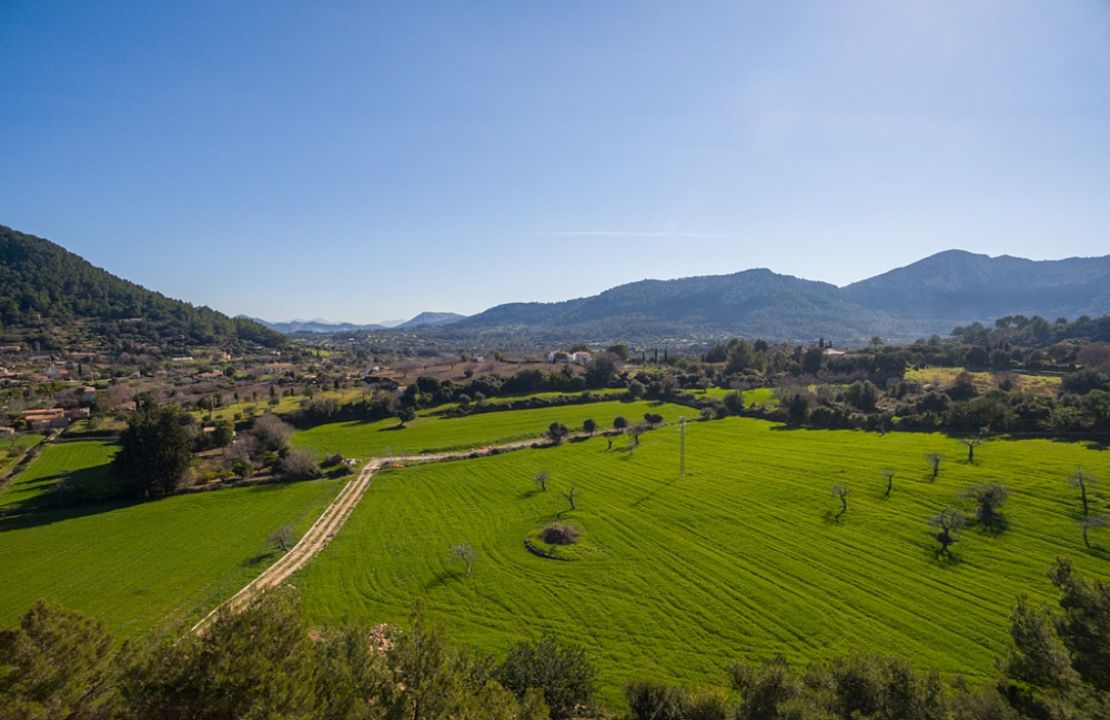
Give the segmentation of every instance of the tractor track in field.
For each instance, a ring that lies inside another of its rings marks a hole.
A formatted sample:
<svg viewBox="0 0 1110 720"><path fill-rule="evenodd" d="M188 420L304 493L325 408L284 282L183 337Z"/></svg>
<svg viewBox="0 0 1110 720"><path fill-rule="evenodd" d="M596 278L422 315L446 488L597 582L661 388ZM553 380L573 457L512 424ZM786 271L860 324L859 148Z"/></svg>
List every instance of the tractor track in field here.
<svg viewBox="0 0 1110 720"><path fill-rule="evenodd" d="M192 627L193 633L202 634L223 611L234 613L248 606L260 593L280 585L304 567L329 544L342 527L362 498L376 473L385 467L466 459L544 445L544 440L531 439L464 450L408 456L398 456L371 458L362 469L355 480L347 483L309 529L292 548L229 599L221 603ZM567 436L568 440L584 439L590 435L580 433ZM601 435L611 433L595 433Z"/></svg>

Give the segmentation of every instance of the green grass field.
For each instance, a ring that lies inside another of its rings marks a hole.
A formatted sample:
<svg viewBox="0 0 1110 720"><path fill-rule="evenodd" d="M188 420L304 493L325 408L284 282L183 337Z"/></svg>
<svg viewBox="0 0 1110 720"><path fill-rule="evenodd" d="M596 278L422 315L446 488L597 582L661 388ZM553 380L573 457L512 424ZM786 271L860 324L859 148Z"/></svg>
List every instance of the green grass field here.
<svg viewBox="0 0 1110 720"><path fill-rule="evenodd" d="M668 423L682 416L693 417L697 415L696 409L677 405L636 402L606 401L596 403L526 410L489 412L456 418L420 416L401 430L394 418L373 422L346 422L325 424L294 433L292 440L294 446L311 449L321 455L336 453L363 459L373 456L391 454L414 454L424 451L464 448L541 436L554 421L563 423L573 430L579 430L585 418L593 418L602 430L610 428L617 415L623 416L631 423L641 422L645 412L662 414Z"/></svg>
<svg viewBox="0 0 1110 720"><path fill-rule="evenodd" d="M7 438L0 440L0 479L6 477L25 451L40 443L46 436L36 433L26 433L11 439Z"/></svg>
<svg viewBox="0 0 1110 720"><path fill-rule="evenodd" d="M757 388L742 391L742 397L745 407L755 404L762 404L769 408L777 407L778 401L774 394L773 388ZM722 399L734 390L723 388L709 388L704 391L690 391L696 397L708 397L718 399Z"/></svg>
<svg viewBox="0 0 1110 720"><path fill-rule="evenodd" d="M341 482L327 479L283 485L270 485L177 496L151 502L128 505L103 505L0 519L0 575L4 580L0 600L0 626L12 626L36 599L47 598L105 621L112 630L131 637L171 629L183 622L194 621L235 592L277 558L267 547L267 536L281 525L292 524L303 533L336 494Z"/></svg>
<svg viewBox="0 0 1110 720"><path fill-rule="evenodd" d="M119 447L114 442L90 440L54 443L43 448L41 453L0 492L0 508L23 509L54 506L107 498L114 494L115 483L111 475L110 464ZM56 486L64 479L65 487L59 491Z"/></svg>
<svg viewBox="0 0 1110 720"><path fill-rule="evenodd" d="M619 706L622 685L635 677L722 685L724 667L732 658L768 659L781 652L795 662L864 650L910 657L917 666L984 680L1007 644L1007 615L1021 592L1048 601L1053 591L1044 573L1059 555L1071 556L1088 577L1110 578L1110 554L1084 551L1078 525L1078 496L1065 480L1079 466L1110 482L1110 454L1081 445L1034 440L988 442L978 449L976 465L967 465L962 444L940 435L787 430L766 421L735 419L688 425L686 477L677 477L679 432L672 425L646 434L635 452L607 451L604 439L479 459L383 471L334 542L296 578L311 617L319 621L403 622L412 600L423 597L432 615L448 623L454 638L493 652L548 629L585 644L600 669L603 701ZM997 536L972 528L960 533L955 562L937 561L927 519L978 482L1001 482L1011 493L1004 510L1010 527ZM522 543L566 506L560 494L573 481L579 491L578 510L563 516L583 531L585 546L572 563L542 559L526 552ZM479 553L472 578L450 559L449 547L466 541ZM839 503L829 495L834 482L850 486L849 510L839 525L830 520ZM925 452L943 453L940 477L930 483ZM540 468L552 475L548 492L537 492L531 477ZM893 495L883 499L883 467L896 470ZM1110 548L1110 528L1091 538Z"/></svg>

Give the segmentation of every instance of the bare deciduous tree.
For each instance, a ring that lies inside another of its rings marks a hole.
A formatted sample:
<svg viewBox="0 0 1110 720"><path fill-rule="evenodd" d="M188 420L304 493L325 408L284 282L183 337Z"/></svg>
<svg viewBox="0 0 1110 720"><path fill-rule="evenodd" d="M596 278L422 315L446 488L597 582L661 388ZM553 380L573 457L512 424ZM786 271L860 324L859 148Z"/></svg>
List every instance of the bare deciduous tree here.
<svg viewBox="0 0 1110 720"><path fill-rule="evenodd" d="M274 531L268 538L268 543L273 547L283 552L287 552L295 545L296 539L292 525L285 525Z"/></svg>
<svg viewBox="0 0 1110 720"><path fill-rule="evenodd" d="M939 472L940 463L942 459L942 455L935 453L926 453L925 458L930 462L931 468L931 477L934 481L937 477Z"/></svg>
<svg viewBox="0 0 1110 720"><path fill-rule="evenodd" d="M1089 516L1089 508L1088 491L1095 483L1095 478L1085 472L1081 468L1077 468L1076 472L1069 478L1069 482L1072 486L1080 489L1080 496L1084 517Z"/></svg>
<svg viewBox="0 0 1110 720"><path fill-rule="evenodd" d="M888 497L892 490L892 482L895 474L893 470L888 468L885 468L880 471L882 476L885 478L887 483L884 497Z"/></svg>
<svg viewBox="0 0 1110 720"><path fill-rule="evenodd" d="M468 578L471 575L472 565L476 558L476 552L472 546L466 543L462 543L453 546L451 550L452 558L465 564L465 573Z"/></svg>
<svg viewBox="0 0 1110 720"><path fill-rule="evenodd" d="M934 536L942 546L937 552L937 556L944 555L951 558L950 545L956 542L955 531L962 528L966 525L966 517L959 511L952 507L948 507L929 520L930 525L938 529Z"/></svg>
<svg viewBox="0 0 1110 720"><path fill-rule="evenodd" d="M288 445L288 439L293 430L292 426L284 422L276 414L268 413L255 420L250 431L263 451L283 451Z"/></svg>
<svg viewBox="0 0 1110 720"><path fill-rule="evenodd" d="M574 483L570 482L569 491L561 493L569 504L569 510L572 511L576 510L576 489Z"/></svg>
<svg viewBox="0 0 1110 720"><path fill-rule="evenodd" d="M841 505L841 510L835 515L834 520L838 523L847 510L847 497L849 494L849 489L846 485L837 484L832 487L832 496L839 498Z"/></svg>
<svg viewBox="0 0 1110 720"><path fill-rule="evenodd" d="M306 450L297 450L286 453L279 461L278 468L284 477L295 480L310 479L320 477L322 473L312 454Z"/></svg>
<svg viewBox="0 0 1110 720"><path fill-rule="evenodd" d="M541 491L546 491L549 478L549 474L544 470L539 470L534 474L533 481L539 487Z"/></svg>
<svg viewBox="0 0 1110 720"><path fill-rule="evenodd" d="M961 438L960 442L966 446L968 450L968 463L974 463L974 453L975 447L979 446L982 442L982 438L977 436L972 438Z"/></svg>

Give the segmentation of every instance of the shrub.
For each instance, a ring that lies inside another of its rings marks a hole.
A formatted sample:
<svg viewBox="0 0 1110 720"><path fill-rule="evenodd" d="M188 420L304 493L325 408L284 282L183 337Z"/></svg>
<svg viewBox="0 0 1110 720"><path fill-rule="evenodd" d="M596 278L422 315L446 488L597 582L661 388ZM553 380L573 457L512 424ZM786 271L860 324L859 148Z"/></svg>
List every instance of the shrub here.
<svg viewBox="0 0 1110 720"><path fill-rule="evenodd" d="M542 690L553 720L569 719L577 705L589 702L593 693L596 672L581 646L561 641L555 635L546 634L536 643L521 642L511 647L506 658L495 670L494 677L507 689L522 699L529 687Z"/></svg>
<svg viewBox="0 0 1110 720"><path fill-rule="evenodd" d="M276 415L269 413L255 420L250 431L256 439L261 450L282 452L288 445L288 439L292 431L292 427L283 421Z"/></svg>
<svg viewBox="0 0 1110 720"><path fill-rule="evenodd" d="M303 450L289 452L281 458L278 464L281 474L290 479L298 480L316 478L321 476L321 471L310 453Z"/></svg>
<svg viewBox="0 0 1110 720"><path fill-rule="evenodd" d="M575 544L579 538L579 533L577 529L570 525L560 523L556 523L547 526L540 532L539 536L541 540L550 545L566 545Z"/></svg>

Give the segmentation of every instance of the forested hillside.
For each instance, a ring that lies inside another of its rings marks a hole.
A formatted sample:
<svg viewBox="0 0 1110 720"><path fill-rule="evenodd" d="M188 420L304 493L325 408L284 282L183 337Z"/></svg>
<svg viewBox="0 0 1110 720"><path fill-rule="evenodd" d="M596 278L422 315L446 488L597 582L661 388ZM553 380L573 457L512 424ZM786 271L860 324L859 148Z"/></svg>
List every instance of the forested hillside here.
<svg viewBox="0 0 1110 720"><path fill-rule="evenodd" d="M741 336L798 342L830 337L840 344L861 345L876 335L902 342L948 332L954 327L1016 314L1051 319L1110 314L1110 256L1037 262L1008 256L992 257L954 249L843 288L759 269L730 274L666 280L645 280L615 287L594 296L552 303L513 303L497 306L443 328L427 328L426 334L449 338L482 338L505 341L619 340L648 343Z"/></svg>
<svg viewBox="0 0 1110 720"><path fill-rule="evenodd" d="M168 350L204 345L239 346L250 344L277 347L285 342L282 336L248 319L232 318L206 307L198 307L172 299L110 274L50 241L0 226L0 338L10 341L22 340L42 349L50 349L74 342L107 343L126 341L154 344Z"/></svg>

